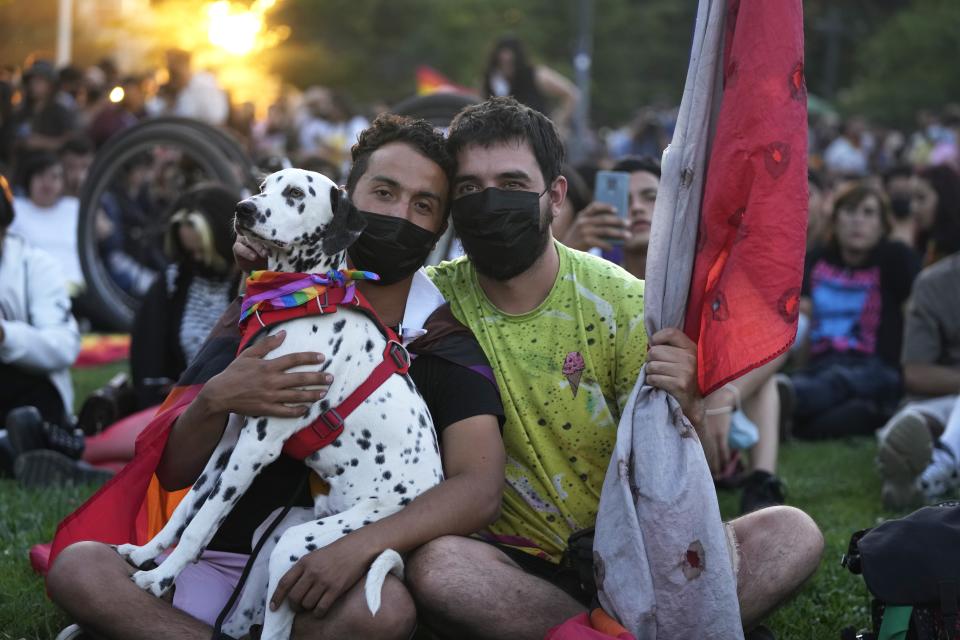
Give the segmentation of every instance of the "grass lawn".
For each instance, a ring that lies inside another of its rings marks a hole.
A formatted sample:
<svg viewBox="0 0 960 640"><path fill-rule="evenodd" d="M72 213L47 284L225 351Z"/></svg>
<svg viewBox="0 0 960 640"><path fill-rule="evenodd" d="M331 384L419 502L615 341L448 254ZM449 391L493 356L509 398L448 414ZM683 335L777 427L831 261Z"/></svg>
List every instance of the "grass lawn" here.
<svg viewBox="0 0 960 640"><path fill-rule="evenodd" d="M789 443L781 449L781 474L788 486L788 502L810 514L820 526L826 538L826 549L819 572L799 596L774 616L768 624L781 640L820 640L838 638L840 628L850 625L862 627L869 623L869 602L862 580L840 567L839 562L853 530L875 525L881 519L895 514L883 513L879 501L879 481L872 467L875 446L872 440L864 439L824 443ZM0 640L51 639L68 621L45 599L41 580L32 573L27 560L29 545L51 539L58 520L79 505L93 490L89 488L70 488L58 490L22 491L10 480L0 480ZM77 371L74 376L78 398L82 398L125 366L120 364ZM721 509L727 518L736 515L738 494L723 492L720 496Z"/></svg>

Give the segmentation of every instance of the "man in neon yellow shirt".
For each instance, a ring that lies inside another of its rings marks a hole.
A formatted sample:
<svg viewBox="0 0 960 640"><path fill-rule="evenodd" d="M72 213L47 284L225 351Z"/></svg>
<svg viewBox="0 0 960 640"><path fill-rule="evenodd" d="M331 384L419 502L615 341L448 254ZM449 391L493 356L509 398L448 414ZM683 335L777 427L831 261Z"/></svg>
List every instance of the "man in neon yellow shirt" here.
<svg viewBox="0 0 960 640"><path fill-rule="evenodd" d="M648 383L674 395L707 447L710 440L702 437L703 403L696 387L696 347L680 330L664 330L647 339L643 323L643 284L618 267L553 241L549 224L563 202L567 183L560 173L564 150L553 124L541 114L508 98L495 98L463 110L451 124L448 145L458 164L453 183L452 219L468 257L433 268L429 274L448 301L456 317L473 331L490 361L500 388L506 416L503 435L507 456L506 481L501 515L480 540L447 535L423 546L407 563L407 580L423 622L445 637L542 638L548 629L583 611L591 599L576 575L558 566L571 533L593 526L621 411L646 359ZM752 513L728 525L744 626L751 629L811 575L818 564L824 541L813 521L798 509L777 507Z"/></svg>

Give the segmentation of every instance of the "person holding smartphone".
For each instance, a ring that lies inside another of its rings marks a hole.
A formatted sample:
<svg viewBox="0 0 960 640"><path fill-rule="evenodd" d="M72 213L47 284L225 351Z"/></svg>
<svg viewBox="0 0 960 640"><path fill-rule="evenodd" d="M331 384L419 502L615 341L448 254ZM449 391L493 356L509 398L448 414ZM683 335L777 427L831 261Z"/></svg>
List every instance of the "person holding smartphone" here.
<svg viewBox="0 0 960 640"><path fill-rule="evenodd" d="M596 190L593 201L576 214L573 222L558 238L564 245L584 251L599 250L605 258L622 266L637 278L644 279L646 258L654 207L660 180L661 171L659 162L650 156L634 156L621 159L608 171L598 172ZM626 175L626 181L609 180L611 173ZM626 197L617 191L623 187L626 191ZM617 200L624 204L614 205Z"/></svg>

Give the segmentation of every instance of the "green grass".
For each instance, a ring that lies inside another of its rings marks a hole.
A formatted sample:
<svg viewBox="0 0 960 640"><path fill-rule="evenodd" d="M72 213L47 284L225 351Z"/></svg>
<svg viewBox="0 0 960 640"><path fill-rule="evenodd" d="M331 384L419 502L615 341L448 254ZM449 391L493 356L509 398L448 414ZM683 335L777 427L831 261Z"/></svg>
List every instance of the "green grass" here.
<svg viewBox="0 0 960 640"><path fill-rule="evenodd" d="M869 621L869 600L862 580L840 567L839 562L853 531L875 525L879 520L896 514L884 513L879 502L879 481L873 469L875 445L870 438L822 443L788 443L781 450L781 474L788 486L788 502L810 514L822 529L826 540L826 548L820 570L803 591L768 622L780 640L821 640L839 637L839 630L845 626L865 627ZM51 539L58 521L82 502L91 492L91 488L70 488L58 490L22 491L12 481L4 480L0 482L0 640L50 639L69 621L45 598L41 580L32 574L26 557L30 545ZM81 398L126 366L121 364L74 372L77 397ZM721 509L726 517L736 516L739 495L724 491L720 496Z"/></svg>

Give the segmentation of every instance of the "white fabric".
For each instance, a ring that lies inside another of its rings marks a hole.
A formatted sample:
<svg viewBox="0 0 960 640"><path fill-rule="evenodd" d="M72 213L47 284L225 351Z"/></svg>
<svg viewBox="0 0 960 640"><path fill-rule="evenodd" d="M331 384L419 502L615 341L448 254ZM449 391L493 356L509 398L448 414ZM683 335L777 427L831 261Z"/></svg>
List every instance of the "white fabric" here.
<svg viewBox="0 0 960 640"><path fill-rule="evenodd" d="M64 196L52 207L39 207L27 198L15 197L14 208L16 215L8 230L18 235L33 246L43 250L60 264L55 273L63 278L62 282L69 289L82 285L84 280L79 259L78 244L79 201L75 197Z"/></svg>
<svg viewBox="0 0 960 640"><path fill-rule="evenodd" d="M186 363L191 363L197 355L210 332L231 301L230 290L232 286L232 279L212 279L196 276L189 283L179 334L179 341Z"/></svg>
<svg viewBox="0 0 960 640"><path fill-rule="evenodd" d="M408 294L401 329L400 337L405 347L415 339L428 333L423 327L429 316L439 307L444 304L445 300L440 291L421 268L414 274Z"/></svg>
<svg viewBox="0 0 960 640"><path fill-rule="evenodd" d="M69 370L80 351L80 337L76 322L70 312L70 301L62 284L56 276L59 272L57 263L46 253L27 244L20 238L8 232L0 250L0 325L5 336L0 346L0 361L34 372L47 374L60 395L67 410L71 412L73 404L73 392Z"/></svg>
<svg viewBox="0 0 960 640"><path fill-rule="evenodd" d="M674 398L645 384L645 366L621 418L616 445L602 490L595 536L595 567L601 604L640 640L687 638L716 638L739 640L743 638L734 570L710 472L696 434ZM691 58L673 141L664 156L661 182L655 207L646 273L645 323L649 336L664 327L682 327L692 267L712 124L719 106L725 0L700 0L696 21Z"/></svg>
<svg viewBox="0 0 960 640"><path fill-rule="evenodd" d="M225 125L229 114L229 102L226 94L219 85L215 76L207 72L199 72L192 75L187 85L177 96L173 108L173 113L178 116L194 119L213 125Z"/></svg>

